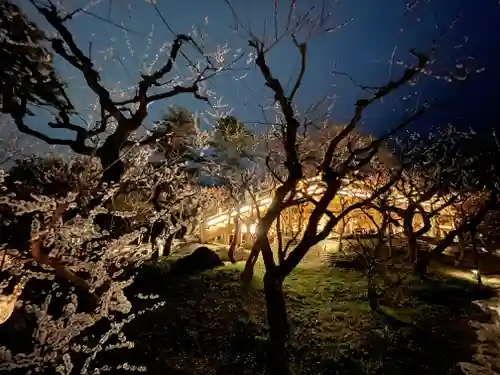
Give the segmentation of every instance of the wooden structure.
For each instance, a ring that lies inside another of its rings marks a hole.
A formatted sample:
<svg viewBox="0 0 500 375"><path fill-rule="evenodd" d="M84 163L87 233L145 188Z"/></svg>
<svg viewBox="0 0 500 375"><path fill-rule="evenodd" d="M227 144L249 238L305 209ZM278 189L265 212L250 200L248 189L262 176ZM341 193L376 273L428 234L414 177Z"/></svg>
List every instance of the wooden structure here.
<svg viewBox="0 0 500 375"><path fill-rule="evenodd" d="M203 244L211 242L223 244L229 244L234 236L235 228L235 218L238 214L236 208L224 209L218 208L216 213L205 218L200 227L200 239ZM272 201L274 190L267 190L259 193L254 201L249 200L239 208L240 236L239 243L250 245L253 241L258 217L257 210L263 215ZM373 221L380 222L380 215L378 211L373 210L355 210L348 215L335 227L330 236L332 238L342 235L377 233L377 229ZM280 220L280 228L284 238L300 238L300 233L307 223L307 219L313 207L310 203L304 205L288 208L283 211ZM342 212L343 208L369 197L370 192L360 184L356 184L350 181L344 181L344 185L339 191L336 197L329 205L329 210L336 214ZM428 234L429 236L439 238L454 227L454 221L455 213L453 207L449 206L442 210L439 214L431 218L431 229ZM301 188L303 192L316 198L320 197L326 189L318 177L317 177L303 181ZM408 203L403 196L392 195L390 199L398 206L404 209ZM424 209L428 212L432 211L434 205L439 205L443 202L423 202ZM392 234L403 231L402 225L398 226L393 225L388 227ZM423 219L416 215L413 225L417 229L423 225ZM326 215L320 222L320 228L326 224L327 219ZM275 236L276 228L269 233L271 237ZM402 218L394 218L402 224ZM302 193L298 192L296 197L300 197Z"/></svg>

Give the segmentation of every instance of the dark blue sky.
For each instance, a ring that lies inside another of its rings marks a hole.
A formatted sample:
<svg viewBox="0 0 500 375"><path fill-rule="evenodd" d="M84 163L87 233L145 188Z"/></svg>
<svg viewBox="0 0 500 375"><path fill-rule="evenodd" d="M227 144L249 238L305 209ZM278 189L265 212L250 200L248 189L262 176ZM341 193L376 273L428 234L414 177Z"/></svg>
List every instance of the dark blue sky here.
<svg viewBox="0 0 500 375"><path fill-rule="evenodd" d="M333 122L345 122L352 113L354 101L363 94L348 78L331 74L333 70L346 72L362 85L379 85L387 82L391 74L396 78L404 67L396 62L410 63L414 61L407 52L412 48L426 53L436 39L436 61L432 66L433 76L420 79L417 84L398 91L369 110L363 120L363 129L378 133L395 124L404 111L426 100L439 100L440 104L416 125L416 129L424 129L453 120L464 126L492 126L498 117L498 103L494 94L500 83L499 63L500 51L500 5L497 0L414 0L408 5L409 0L325 0L333 14L334 24L348 23L335 32L317 34L308 41L307 70L295 104L302 110L327 96L335 97L330 117ZM86 51L91 40L93 54L102 68L102 77L108 88L126 88L138 81L142 59L150 63L164 42L172 41L173 37L152 5L142 0L112 0L110 9L108 0L95 1L89 11L140 33L124 35L122 30L86 14L81 14L68 23L79 45ZM157 7L175 33L189 33L194 23L207 34L205 51L215 50L217 44L230 47L235 54L239 48L246 53L251 52L243 30L233 31L235 22L224 0L157 0ZM269 106L271 94L253 63L246 66L244 59L237 64L238 71L224 73L210 82L210 87L241 120L251 123L264 121L260 106ZM233 5L243 24L260 37L266 29L269 41L274 33L274 0L232 0ZM291 76L296 74L299 66L299 54L288 38L276 46L268 55L268 64L285 85ZM63 77L69 81L71 96L84 116L88 114L83 109L95 100L83 83L80 73L58 60L57 65ZM150 125L172 104L185 106L194 111L214 110L187 95L151 105L146 125ZM318 13L323 1L297 0L295 14L303 14L314 4ZM278 28L282 30L290 1L278 0ZM27 0L18 0L23 9L42 26L47 27ZM69 10L85 5L88 1L67 0L62 2ZM110 56L105 62L103 50L114 48L114 56L121 56L122 65ZM457 78L448 83L443 77L461 77L465 68L472 74L465 82ZM42 129L40 117L30 123ZM187 51L189 56L196 56L193 49ZM299 33L299 42L305 36ZM245 74L247 78L235 80Z"/></svg>

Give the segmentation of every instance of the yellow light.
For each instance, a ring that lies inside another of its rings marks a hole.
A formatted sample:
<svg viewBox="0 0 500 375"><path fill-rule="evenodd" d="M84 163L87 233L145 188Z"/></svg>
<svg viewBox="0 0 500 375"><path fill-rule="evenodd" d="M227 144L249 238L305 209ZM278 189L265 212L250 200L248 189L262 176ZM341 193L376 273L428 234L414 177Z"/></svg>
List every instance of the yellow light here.
<svg viewBox="0 0 500 375"><path fill-rule="evenodd" d="M222 216L218 216L206 222L208 223L205 223L209 226L212 226L221 222L227 219L227 215L220 215Z"/></svg>
<svg viewBox="0 0 500 375"><path fill-rule="evenodd" d="M259 202L259 205L268 204L266 203L271 203L272 199L273 198L267 198L263 199L263 200Z"/></svg>
<svg viewBox="0 0 500 375"><path fill-rule="evenodd" d="M316 191L317 187L317 185L312 185L314 186L310 186L307 190L307 193L310 194L314 193Z"/></svg>
<svg viewBox="0 0 500 375"><path fill-rule="evenodd" d="M249 228L249 232L252 234L255 234L256 230L256 224L251 224Z"/></svg>

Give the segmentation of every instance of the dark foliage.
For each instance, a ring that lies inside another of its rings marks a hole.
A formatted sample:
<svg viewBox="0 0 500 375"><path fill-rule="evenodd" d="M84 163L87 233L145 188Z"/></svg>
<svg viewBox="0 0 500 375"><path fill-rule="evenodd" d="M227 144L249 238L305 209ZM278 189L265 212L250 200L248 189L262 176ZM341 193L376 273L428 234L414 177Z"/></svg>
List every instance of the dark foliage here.
<svg viewBox="0 0 500 375"><path fill-rule="evenodd" d="M58 111L64 111L69 114L73 113L73 107L69 101L64 90L66 86L57 76L52 65L52 55L47 49L48 42L43 32L21 12L18 6L9 1L1 1L0 6L0 33L4 36L0 44L2 55L0 62L0 76L2 83L2 88L0 94L0 108L2 112L10 114L15 119L34 114L27 106L34 105L48 106Z"/></svg>
<svg viewBox="0 0 500 375"><path fill-rule="evenodd" d="M218 267L223 265L223 263L217 254L212 250L206 247L199 247L192 253L178 260L172 267L169 273L172 276L188 276Z"/></svg>
<svg viewBox="0 0 500 375"><path fill-rule="evenodd" d="M94 219L94 223L99 227L101 231L108 231L112 238L117 238L131 231L132 224L131 221L119 216L114 215L110 213L101 213L96 215Z"/></svg>
<svg viewBox="0 0 500 375"><path fill-rule="evenodd" d="M60 158L56 157L42 157L33 156L15 162L17 163L9 170L9 174L5 180L5 185L8 189L6 193L14 193L17 199L26 200L32 200L31 194L41 195L56 198L60 198L65 196L79 185L80 181L79 177L81 173L85 168L83 161L75 159L71 164Z"/></svg>

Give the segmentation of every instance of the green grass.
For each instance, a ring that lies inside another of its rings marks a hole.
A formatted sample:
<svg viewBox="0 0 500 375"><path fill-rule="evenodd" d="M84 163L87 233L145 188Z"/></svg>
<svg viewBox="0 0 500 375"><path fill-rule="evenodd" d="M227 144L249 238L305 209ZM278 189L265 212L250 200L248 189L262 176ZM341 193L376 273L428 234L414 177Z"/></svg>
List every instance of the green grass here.
<svg viewBox="0 0 500 375"><path fill-rule="evenodd" d="M298 268L287 278L284 287L292 333L288 349L291 367L296 374L385 374L445 374L460 360L467 360L471 353L470 343L475 337L467 322L474 311L471 302L472 298L466 290L458 296L460 305L427 298L435 289L442 295L451 289L461 287L454 281L447 280L425 283L410 278L407 283L383 300L384 311L388 316L409 325L395 325L370 311L366 295L366 280L360 272L326 268ZM128 336L136 342L136 347L128 353L106 354L101 363L122 362L125 355L130 364L148 364L148 374L262 374L265 356L267 331L265 312L265 301L262 289L263 266L258 262L255 274L255 282L248 288L242 288L239 277L243 264L230 265L183 280L172 280L161 264L143 267L127 294L146 293L158 293L166 303L162 308L139 316L126 330ZM152 305L152 301L134 300L134 307L139 310Z"/></svg>

